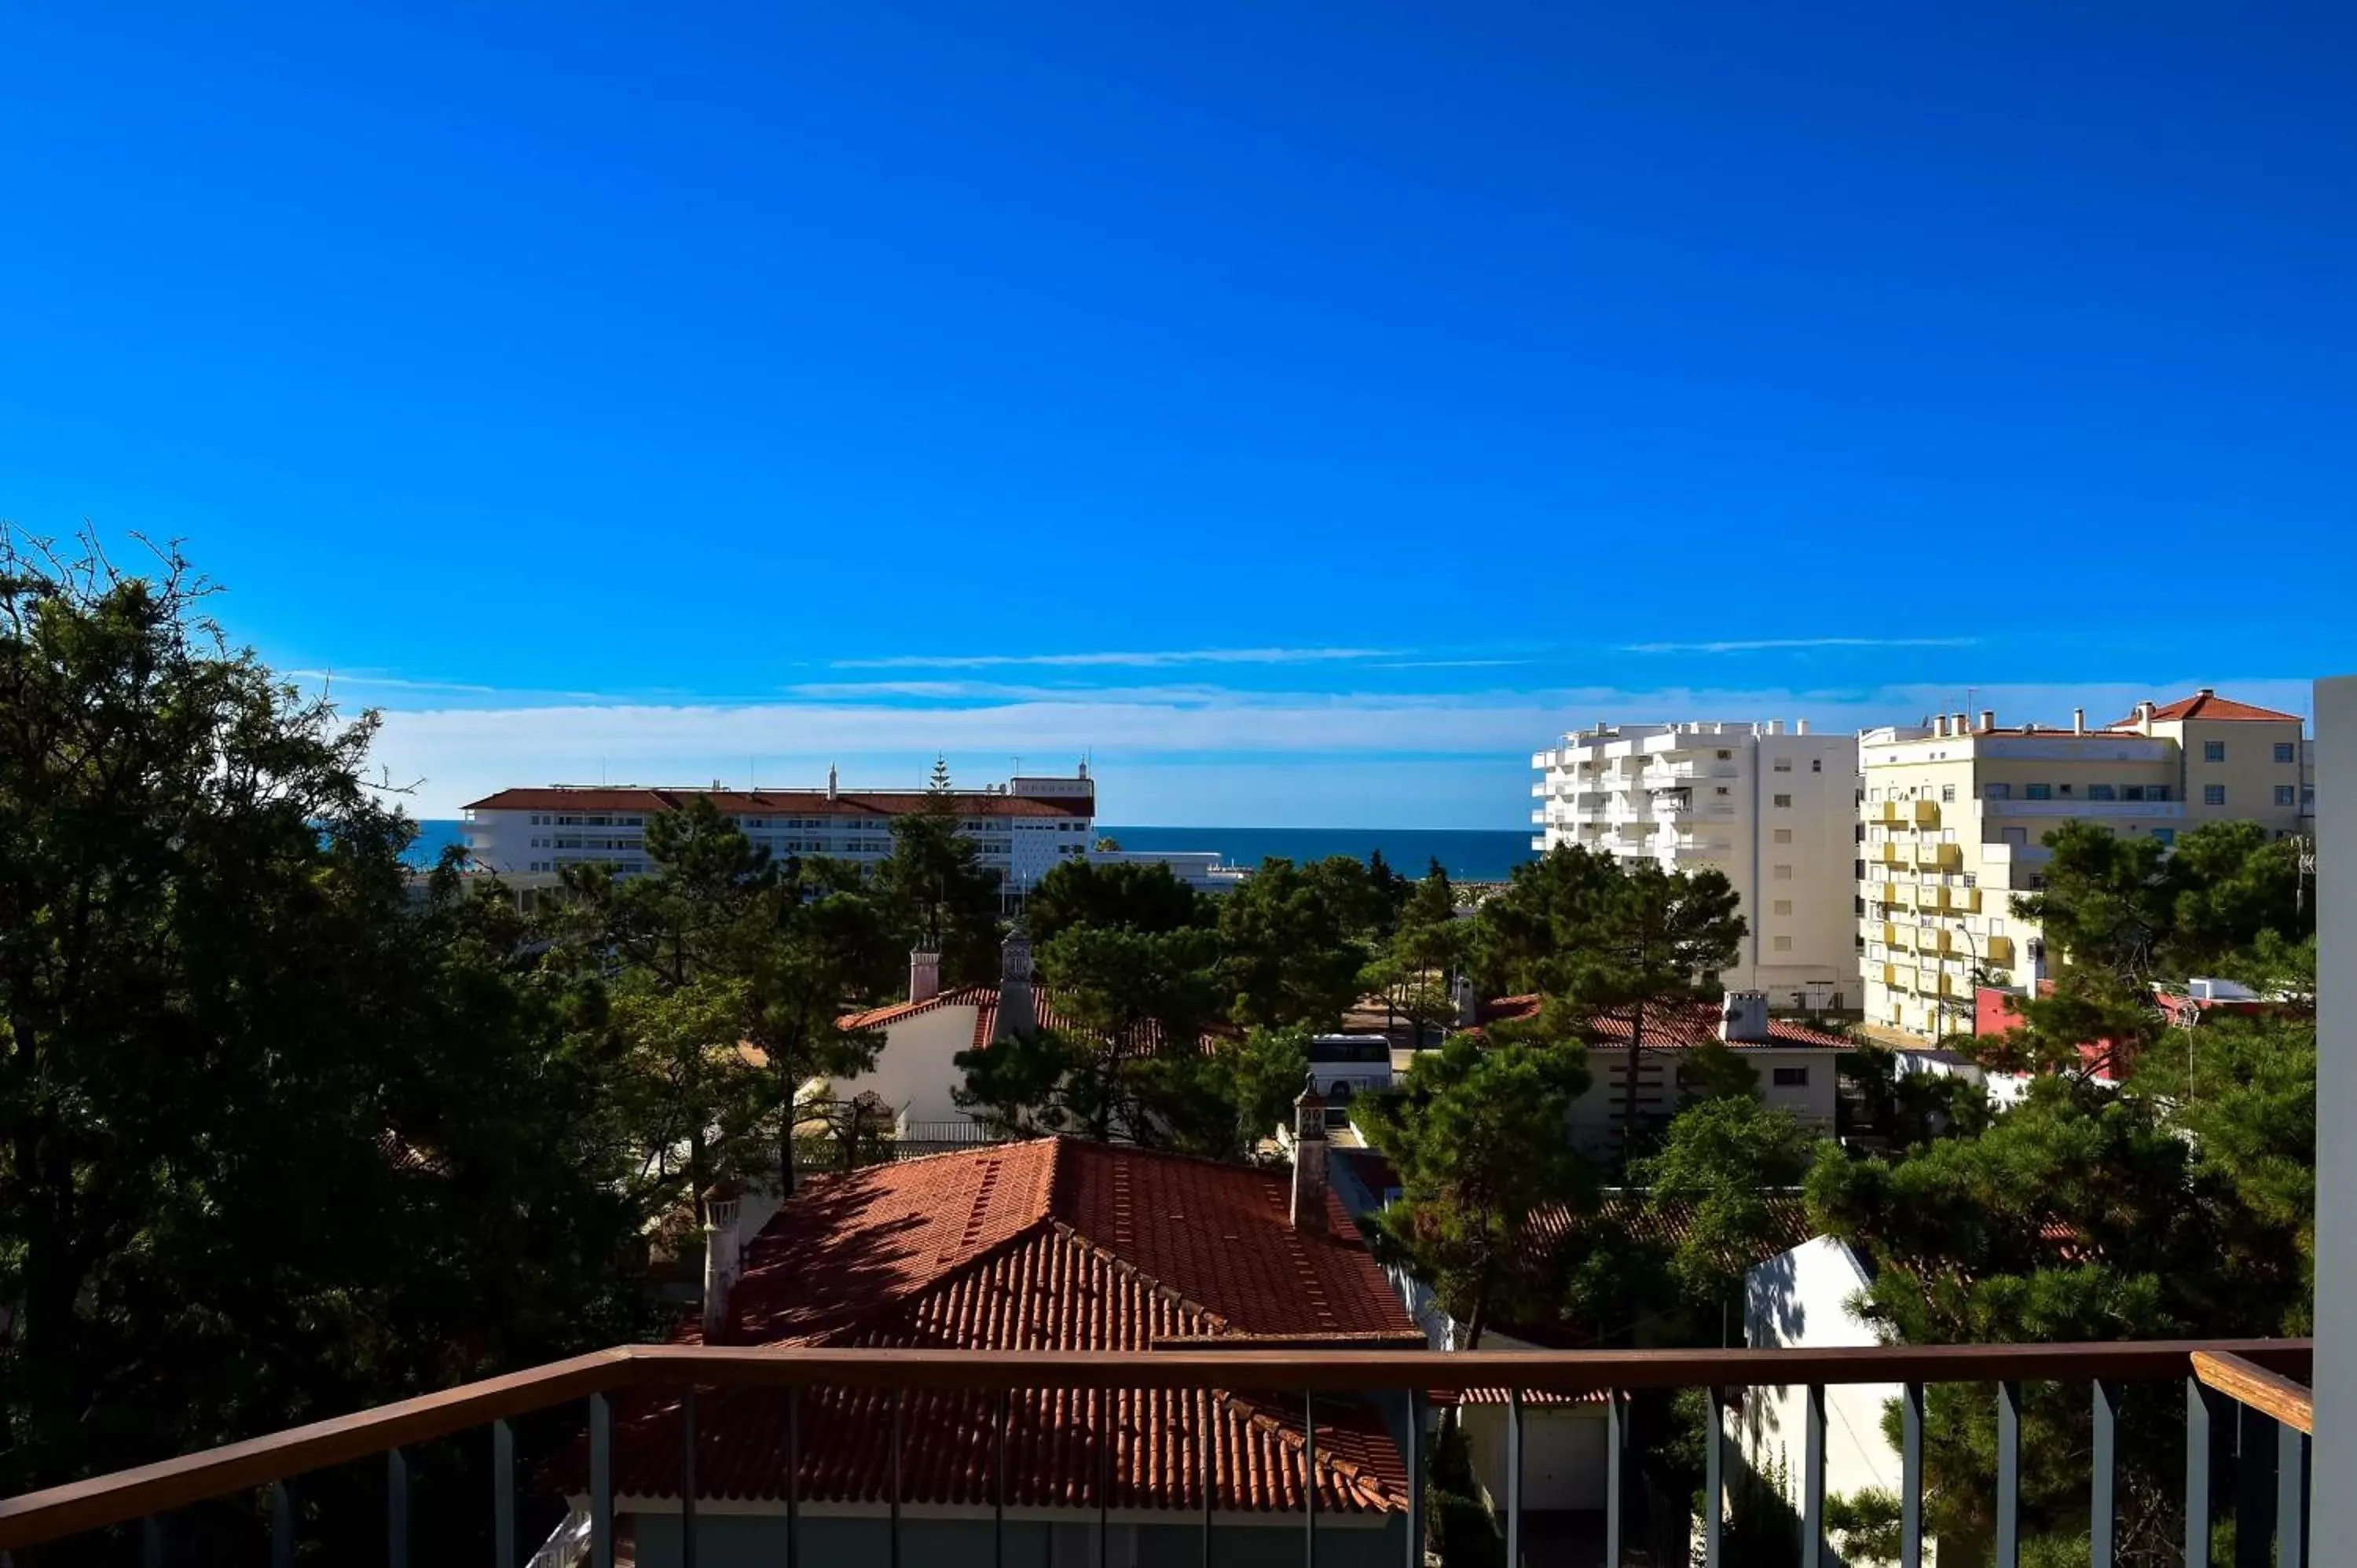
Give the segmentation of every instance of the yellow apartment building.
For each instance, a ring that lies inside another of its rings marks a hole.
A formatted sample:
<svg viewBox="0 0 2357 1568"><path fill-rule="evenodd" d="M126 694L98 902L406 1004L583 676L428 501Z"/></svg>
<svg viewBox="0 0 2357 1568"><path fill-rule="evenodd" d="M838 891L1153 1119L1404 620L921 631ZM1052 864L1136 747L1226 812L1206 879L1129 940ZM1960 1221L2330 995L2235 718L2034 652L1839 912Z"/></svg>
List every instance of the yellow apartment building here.
<svg viewBox="0 0 2357 1568"><path fill-rule="evenodd" d="M2070 727L1998 727L1994 711L1937 715L1921 724L1870 729L1860 736L1858 951L1866 1020L1924 1037L1970 1031L1976 970L1999 972L2013 984L2031 985L2047 972L2047 956L2037 929L2013 913L2012 896L2042 886L2046 835L2071 821L2098 822L2118 835L2147 835L2169 844L2187 828L2219 820L2255 820L2277 835L2310 832L2314 800L2308 745L2299 716L2229 700L2208 688L2165 706L2143 702L2130 716L2093 730L2079 709Z"/></svg>

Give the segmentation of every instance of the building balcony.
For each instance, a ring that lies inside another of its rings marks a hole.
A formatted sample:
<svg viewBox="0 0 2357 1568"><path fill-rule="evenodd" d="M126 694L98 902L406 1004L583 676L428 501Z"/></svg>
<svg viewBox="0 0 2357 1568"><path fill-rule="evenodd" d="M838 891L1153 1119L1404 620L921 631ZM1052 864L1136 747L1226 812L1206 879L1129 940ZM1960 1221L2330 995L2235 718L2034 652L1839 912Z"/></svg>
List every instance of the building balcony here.
<svg viewBox="0 0 2357 1568"><path fill-rule="evenodd" d="M1911 802L1913 824L1919 828L1938 828L1942 820L1940 802L1929 800L1918 800Z"/></svg>
<svg viewBox="0 0 2357 1568"><path fill-rule="evenodd" d="M1962 865L1962 845L1953 843L1926 843L1913 845L1913 863L1920 870L1958 870Z"/></svg>
<svg viewBox="0 0 2357 1568"><path fill-rule="evenodd" d="M1640 1514L1625 1447L1631 1391L1706 1390L1729 1407L1779 1387L1800 1390L1798 1430L1784 1434L1799 1501L1792 1524L1807 1562L1836 1561L1825 1520L1828 1389L1882 1388L1901 1412L1897 1485L1903 1561L1921 1559L1925 1386L1979 1385L1996 1406L1990 1506L1998 1562L2012 1562L2022 1530L2021 1385L2057 1382L2085 1391L2093 1427L2085 1526L2102 1553L2118 1531L2115 1412L2126 1385L2156 1382L2184 1399L2186 1562L2209 1563L2211 1520L2243 1498L2238 1520L2280 1541L2244 1540L2238 1561L2299 1563L2308 1526L2312 1458L2314 1342L2289 1339L1601 1351L1222 1348L1213 1341L1159 1342L1141 1352L630 1345L145 1466L0 1500L0 1552L68 1541L96 1554L142 1537L145 1562L166 1563L175 1512L221 1500L261 1505L210 1509L211 1520L242 1520L272 1563L294 1562L301 1529L288 1483L364 1459L384 1478L382 1501L359 1502L391 1568L411 1568L411 1543L457 1539L477 1509L500 1568L527 1555L518 1519L553 1486L568 1513L535 1563L745 1562L772 1541L798 1568L867 1568L960 1528L972 1561L997 1558L1017 1520L1070 1526L1090 1561L1316 1562L1344 1545L1350 1562L1424 1562L1426 1477L1438 1408L1452 1402L1499 1409L1507 1463L1490 1489L1507 1563L1532 1562L1526 1453L1537 1409L1597 1405L1598 1529L1611 1561ZM1221 1449L1169 1435L1236 1402L1239 1388L1285 1435L1282 1477L1247 1477ZM1725 1419L1702 1423L1703 1509L1666 1533L1714 1566L1729 1552L1724 1500L1739 1458ZM758 1463L728 1446L720 1417L743 1400L779 1412ZM436 1483L412 1493L410 1450L437 1444ZM573 1433L550 1454L518 1453L542 1429ZM1041 1465L1070 1484L1042 1494Z"/></svg>

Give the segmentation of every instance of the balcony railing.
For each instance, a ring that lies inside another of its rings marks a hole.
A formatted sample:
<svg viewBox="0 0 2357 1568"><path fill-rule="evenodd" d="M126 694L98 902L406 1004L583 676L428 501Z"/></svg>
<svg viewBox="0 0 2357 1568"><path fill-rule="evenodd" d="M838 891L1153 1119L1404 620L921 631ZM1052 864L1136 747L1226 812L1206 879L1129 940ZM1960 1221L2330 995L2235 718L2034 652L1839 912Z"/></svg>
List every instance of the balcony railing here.
<svg viewBox="0 0 2357 1568"><path fill-rule="evenodd" d="M2109 1563L2118 1518L2117 1411L2124 1383L2178 1379L2186 1396L2185 1562L2210 1563L2213 1434L2232 1401L2244 1407L2237 1558L2266 1562L2251 1527L2271 1530L2282 1568L2303 1564L2309 1470L2309 1340L1719 1350L1508 1351L1448 1355L1392 1350L1157 1349L1146 1354L628 1346L153 1465L0 1500L0 1554L87 1532L135 1529L150 1568L166 1565L164 1516L210 1499L266 1491L274 1563L290 1563L296 1543L289 1480L374 1455L385 1459L385 1536L388 1568L409 1568L410 1495L404 1449L488 1426L496 1568L519 1565L514 1419L579 1402L586 1439L587 1543L591 1568L612 1568L616 1554L616 1396L638 1390L681 1393L676 1501L647 1528L677 1530L678 1560L693 1568L701 1538L694 1391L770 1390L787 1396L783 1562L797 1568L822 1568L797 1525L799 1410L814 1391L852 1389L889 1393L888 1560L900 1561L907 1396L1044 1391L1152 1391L1212 1399L1219 1390L1286 1388L1304 1402L1305 1476L1315 1471L1318 1395L1407 1395L1404 1446L1406 1563L1422 1563L1426 1410L1437 1390L1506 1390L1506 1454L1500 1514L1510 1565L1523 1563L1524 1404L1531 1394L1602 1397L1607 1408L1605 1563L1621 1563L1628 1393L1641 1390L1709 1389L1715 1409L1742 1388L1804 1388L1797 1529L1808 1563L1831 1555L1825 1523L1826 1387L1896 1385L1901 1419L1900 1563L1920 1568L1923 1546L1923 1412L1926 1383L1992 1384L1995 1391L1995 1563L2014 1568L2020 1550L2020 1402L2024 1383L2073 1383L2090 1388L2093 1440L2087 1508L2094 1563ZM1728 1468L1724 1421L1706 1423L1701 1540L1706 1563L1720 1563ZM997 1412L986 1512L1002 1549L1007 1515L1005 1455L1008 1397L978 1404ZM1104 1458L1114 1442L1100 1413L1094 1438L1101 1487L1083 1506L1095 1516L1097 1562L1105 1552ZM1199 1520L1205 1563L1227 1529L1211 1511L1212 1456L1204 1451ZM1320 1506L1316 1486L1302 1487L1302 1561L1315 1563Z"/></svg>

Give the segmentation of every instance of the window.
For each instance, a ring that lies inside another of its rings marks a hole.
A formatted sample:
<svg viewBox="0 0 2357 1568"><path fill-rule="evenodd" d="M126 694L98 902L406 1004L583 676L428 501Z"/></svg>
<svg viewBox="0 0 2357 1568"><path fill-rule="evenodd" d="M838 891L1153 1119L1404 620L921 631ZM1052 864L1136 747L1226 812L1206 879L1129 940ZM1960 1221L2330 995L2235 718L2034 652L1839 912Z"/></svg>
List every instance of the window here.
<svg viewBox="0 0 2357 1568"><path fill-rule="evenodd" d="M1792 877L1792 867L1789 865L1778 865L1773 867L1772 879L1776 881L1790 881Z"/></svg>
<svg viewBox="0 0 2357 1568"><path fill-rule="evenodd" d="M2164 845L2173 845L2176 834L2175 830L2167 828L2155 828L2152 834L2154 840Z"/></svg>
<svg viewBox="0 0 2357 1568"><path fill-rule="evenodd" d="M1772 939L1773 950L1780 951L1788 951L1792 950L1792 938L1789 936L1777 936Z"/></svg>
<svg viewBox="0 0 2357 1568"><path fill-rule="evenodd" d="M2290 764L2297 760L2296 746L2292 743L2276 743L2273 747L2273 760L2278 764Z"/></svg>
<svg viewBox="0 0 2357 1568"><path fill-rule="evenodd" d="M1732 750L1717 750L1716 758L1722 761L1732 760Z"/></svg>
<svg viewBox="0 0 2357 1568"><path fill-rule="evenodd" d="M2050 784L2040 783L2030 783L2025 786L2025 798L2031 800L2041 800L2052 799L2052 788Z"/></svg>
<svg viewBox="0 0 2357 1568"><path fill-rule="evenodd" d="M2287 785L2278 785L2274 787L2274 802L2278 807L2293 807L2296 802L2296 789L2294 786Z"/></svg>
<svg viewBox="0 0 2357 1568"><path fill-rule="evenodd" d="M1779 1066L1772 1069L1772 1082L1775 1087L1806 1087L1809 1081L1809 1069L1805 1066Z"/></svg>
<svg viewBox="0 0 2357 1568"><path fill-rule="evenodd" d="M1778 808L1790 808L1792 803L1792 796L1787 792L1773 795L1772 800L1773 805Z"/></svg>
<svg viewBox="0 0 2357 1568"><path fill-rule="evenodd" d="M2208 741L2203 744L2203 761L2213 763L2223 762L2225 758L2225 744L2222 741Z"/></svg>
<svg viewBox="0 0 2357 1568"><path fill-rule="evenodd" d="M2225 786L2222 784L2203 785L2203 803L2207 806L2223 806L2226 802Z"/></svg>
<svg viewBox="0 0 2357 1568"><path fill-rule="evenodd" d="M2008 845L2027 847L2027 828L2007 827L2001 830L2002 835L2001 842Z"/></svg>
<svg viewBox="0 0 2357 1568"><path fill-rule="evenodd" d="M1823 773L1823 757L1812 758L1812 773Z"/></svg>
<svg viewBox="0 0 2357 1568"><path fill-rule="evenodd" d="M1719 797L1727 797L1731 793L1730 789L1726 786L1719 786L1715 788L1715 794Z"/></svg>
<svg viewBox="0 0 2357 1568"><path fill-rule="evenodd" d="M2113 785L2097 783L2088 786L2087 799L2093 801L2110 801L2115 799L2115 789Z"/></svg>
<svg viewBox="0 0 2357 1568"><path fill-rule="evenodd" d="M1792 771L1792 763L1791 758L1787 757L1779 757L1773 760L1772 770L1781 773L1788 773Z"/></svg>
<svg viewBox="0 0 2357 1568"><path fill-rule="evenodd" d="M1941 800L1944 803L1953 803L1956 798L1956 787L1952 784L1941 786Z"/></svg>
<svg viewBox="0 0 2357 1568"><path fill-rule="evenodd" d="M1983 790L1984 798L1987 800L2009 800L2011 794L2009 783L1991 782L1985 785Z"/></svg>
<svg viewBox="0 0 2357 1568"><path fill-rule="evenodd" d="M1792 901L1788 899L1775 900L1773 907L1773 913L1779 916L1792 916L1793 908Z"/></svg>
<svg viewBox="0 0 2357 1568"><path fill-rule="evenodd" d="M2147 800L2152 801L2167 801L2171 799L2169 787L2165 785L2153 785L2147 788Z"/></svg>
<svg viewBox="0 0 2357 1568"><path fill-rule="evenodd" d="M2146 799L2146 789L2144 786L2136 785L2121 786L2121 799L2129 801L2140 801Z"/></svg>
<svg viewBox="0 0 2357 1568"><path fill-rule="evenodd" d="M1775 829L1773 834L1773 842L1780 843L1789 843L1792 842L1792 829Z"/></svg>

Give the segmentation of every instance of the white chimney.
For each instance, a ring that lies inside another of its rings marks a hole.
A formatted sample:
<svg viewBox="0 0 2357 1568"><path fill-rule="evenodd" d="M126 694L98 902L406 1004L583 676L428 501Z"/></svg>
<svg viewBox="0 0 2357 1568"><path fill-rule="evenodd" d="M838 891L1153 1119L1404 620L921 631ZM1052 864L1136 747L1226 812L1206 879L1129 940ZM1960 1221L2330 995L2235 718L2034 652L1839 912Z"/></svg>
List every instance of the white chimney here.
<svg viewBox="0 0 2357 1568"><path fill-rule="evenodd" d="M733 1182L716 1185L704 1195L705 1212L705 1255L702 1320L703 1339L707 1345L724 1342L729 1328L729 1295L739 1273L742 1253L739 1229L740 1192Z"/></svg>
<svg viewBox="0 0 2357 1568"><path fill-rule="evenodd" d="M1325 1123L1325 1101L1317 1090L1314 1072L1295 1101L1296 1116L1290 1211L1291 1227L1300 1233L1324 1234L1328 1227L1326 1198L1329 1187L1329 1149Z"/></svg>
<svg viewBox="0 0 2357 1568"><path fill-rule="evenodd" d="M826 798L831 801L838 799L838 768L831 764L829 768Z"/></svg>
<svg viewBox="0 0 2357 1568"><path fill-rule="evenodd" d="M1994 731L1996 726L1996 715L1995 710L1982 710L1980 714L1980 728L1984 733Z"/></svg>
<svg viewBox="0 0 2357 1568"><path fill-rule="evenodd" d="M1019 918L1011 927L1002 945L1002 972L993 1040L1005 1040L1019 1036L1028 1038L1037 1032L1037 1014L1032 984L1032 951L1027 932Z"/></svg>
<svg viewBox="0 0 2357 1568"><path fill-rule="evenodd" d="M1460 1029L1472 1027L1479 1023L1478 996L1470 977L1460 972L1450 979L1450 992L1457 1025Z"/></svg>
<svg viewBox="0 0 2357 1568"><path fill-rule="evenodd" d="M1809 721L1805 718L1795 719L1793 733L1797 736L1805 736L1809 734Z"/></svg>
<svg viewBox="0 0 2357 1568"><path fill-rule="evenodd" d="M1944 714L1935 716L1933 723L1933 734L1935 737L1946 737L1949 733L1949 725L1948 716Z"/></svg>
<svg viewBox="0 0 2357 1568"><path fill-rule="evenodd" d="M909 956L909 999L911 1003L920 1003L931 1000L940 993L941 953L920 947L911 950Z"/></svg>
<svg viewBox="0 0 2357 1568"><path fill-rule="evenodd" d="M2085 716L2085 709L2082 706L2072 709L2072 734L2083 735L2086 734Z"/></svg>
<svg viewBox="0 0 2357 1568"><path fill-rule="evenodd" d="M1766 992L1755 990L1730 991L1726 997L1718 1034L1720 1040L1728 1043L1757 1043L1769 1039L1768 997Z"/></svg>

